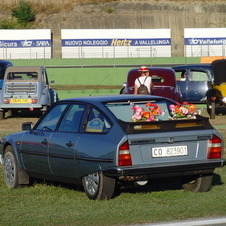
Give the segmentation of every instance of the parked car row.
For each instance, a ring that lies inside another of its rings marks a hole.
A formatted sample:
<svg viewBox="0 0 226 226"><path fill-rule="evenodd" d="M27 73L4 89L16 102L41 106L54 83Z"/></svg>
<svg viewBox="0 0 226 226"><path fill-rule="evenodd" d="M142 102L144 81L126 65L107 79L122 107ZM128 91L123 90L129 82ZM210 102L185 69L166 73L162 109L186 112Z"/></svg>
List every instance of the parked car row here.
<svg viewBox="0 0 226 226"><path fill-rule="evenodd" d="M217 60L209 64L197 64L183 65L175 66L171 68L154 68L150 67L149 70L152 77L153 83L153 90L152 95L163 96L174 100L181 103L186 102L200 104L206 104L207 108L207 112L209 113L211 119L215 119L215 115L222 114L226 113L226 78L225 74L226 66L226 59ZM120 91L120 94L133 94L134 90L134 85L135 79L140 76L138 69L138 67L129 71L127 76L127 80L123 87Z"/></svg>
<svg viewBox="0 0 226 226"><path fill-rule="evenodd" d="M194 103L205 103L207 106L207 110L209 114L211 119L215 119L215 115L222 114L226 113L226 78L225 74L226 66L226 62L225 58L220 60L216 60L210 64L202 64L184 65L173 67L173 68L178 76L182 76L186 79L182 79L182 81L177 81L177 84L180 88L182 95L182 100Z"/></svg>

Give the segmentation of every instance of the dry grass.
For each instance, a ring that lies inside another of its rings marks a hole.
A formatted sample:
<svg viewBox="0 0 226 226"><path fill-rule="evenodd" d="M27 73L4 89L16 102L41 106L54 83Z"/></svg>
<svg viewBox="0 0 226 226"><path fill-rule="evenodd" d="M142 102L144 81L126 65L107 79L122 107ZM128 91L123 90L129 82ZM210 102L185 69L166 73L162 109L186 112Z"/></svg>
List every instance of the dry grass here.
<svg viewBox="0 0 226 226"><path fill-rule="evenodd" d="M30 2L32 6L36 13L45 13L50 14L57 13L64 10L69 11L73 9L76 3L77 4L83 5L94 4L100 4L117 1L115 0L24 0L22 1ZM138 1L147 2L154 2L158 3L163 2L193 2L197 1L205 3L218 2L224 2L225 0L173 0L118 0L118 1L131 2L140 2ZM9 11L17 6L21 0L0 0L0 3L3 11Z"/></svg>

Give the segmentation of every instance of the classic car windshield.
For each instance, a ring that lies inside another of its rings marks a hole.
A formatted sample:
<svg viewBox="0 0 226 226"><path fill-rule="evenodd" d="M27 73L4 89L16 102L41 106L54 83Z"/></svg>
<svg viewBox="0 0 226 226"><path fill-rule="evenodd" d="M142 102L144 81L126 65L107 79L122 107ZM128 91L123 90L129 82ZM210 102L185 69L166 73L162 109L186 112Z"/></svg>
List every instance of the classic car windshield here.
<svg viewBox="0 0 226 226"><path fill-rule="evenodd" d="M145 121L167 120L168 120L170 116L170 115L168 107L170 103L169 103L165 101L158 101L160 102L152 101L148 102L146 99L145 101L133 102L121 102L107 103L106 105L111 112L119 119L123 121L128 122L134 121L135 122L140 120ZM142 112L143 116L139 119L140 115L139 117L140 112ZM151 120L146 120L146 119L150 119Z"/></svg>

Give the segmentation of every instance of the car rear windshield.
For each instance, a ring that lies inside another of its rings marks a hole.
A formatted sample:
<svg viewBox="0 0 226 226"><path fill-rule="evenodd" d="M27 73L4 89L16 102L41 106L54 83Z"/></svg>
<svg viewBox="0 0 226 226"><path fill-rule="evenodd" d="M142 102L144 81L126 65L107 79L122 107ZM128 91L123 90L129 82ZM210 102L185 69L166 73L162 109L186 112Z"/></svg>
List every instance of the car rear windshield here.
<svg viewBox="0 0 226 226"><path fill-rule="evenodd" d="M164 100L158 101L159 102L154 101L150 101L144 100L146 101L122 102L117 102L107 103L106 105L109 110L114 114L116 118L126 122L149 121L168 120L171 116L170 112L169 107L171 103Z"/></svg>
<svg viewBox="0 0 226 226"><path fill-rule="evenodd" d="M38 79L38 73L36 72L10 72L9 74L8 72L7 79L10 80L34 80Z"/></svg>

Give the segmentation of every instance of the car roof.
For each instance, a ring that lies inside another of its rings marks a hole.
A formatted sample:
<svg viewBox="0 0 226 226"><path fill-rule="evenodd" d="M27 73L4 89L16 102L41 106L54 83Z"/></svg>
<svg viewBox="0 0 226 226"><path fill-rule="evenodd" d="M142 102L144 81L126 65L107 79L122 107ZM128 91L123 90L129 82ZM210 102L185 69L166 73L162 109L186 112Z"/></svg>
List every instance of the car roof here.
<svg viewBox="0 0 226 226"><path fill-rule="evenodd" d="M45 68L42 66L11 66L9 67L8 67L6 71L7 73L12 72L39 72Z"/></svg>
<svg viewBox="0 0 226 226"><path fill-rule="evenodd" d="M143 95L133 95L130 94L126 95L110 95L96 96L92 96L80 97L65 99L58 101L60 102L64 102L77 101L90 103L111 102L125 101L134 100L146 100L146 99L150 101L151 99L155 100L168 99L166 98L157 96Z"/></svg>
<svg viewBox="0 0 226 226"><path fill-rule="evenodd" d="M201 64L189 64L181 65L173 66L172 68L175 70L181 70L189 68L197 68L197 69L199 68L210 69L211 71L212 67L211 69L211 64L207 63L203 63Z"/></svg>
<svg viewBox="0 0 226 226"><path fill-rule="evenodd" d="M166 85L167 86L176 86L176 78L175 71L171 68L154 67L150 67L148 68L149 72L149 75L153 77L155 76L163 78L163 82L161 84L162 86ZM141 74L137 71L141 68L134 68L128 72L127 79L127 86L130 87L134 86L135 81L140 75Z"/></svg>

